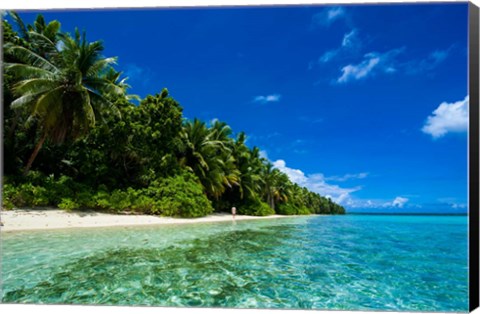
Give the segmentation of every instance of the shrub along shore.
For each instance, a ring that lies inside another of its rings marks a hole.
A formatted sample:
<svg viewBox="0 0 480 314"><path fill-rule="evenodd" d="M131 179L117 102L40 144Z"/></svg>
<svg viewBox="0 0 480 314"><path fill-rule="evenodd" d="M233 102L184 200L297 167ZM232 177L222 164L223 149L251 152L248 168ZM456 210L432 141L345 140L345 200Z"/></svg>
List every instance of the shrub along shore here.
<svg viewBox="0 0 480 314"><path fill-rule="evenodd" d="M3 208L53 206L63 209L93 209L115 213L126 212L181 217L200 217L216 212L229 211L235 205L239 214L262 216L276 214L290 215L307 214L344 214L344 208L329 199L291 182L288 177L260 155L259 148L246 146L246 133L234 133L227 123L216 120L208 123L197 119L189 120L184 118L180 104L170 96L167 89L141 99L137 96L128 94L129 87L123 74L115 69L116 59L102 56L103 46L100 41L88 42L85 34L76 31L73 35L63 32L59 21L46 22L40 14L32 25L26 25L16 13L9 11L9 20L3 20L3 50L5 63L3 84L4 96L4 157Z"/></svg>

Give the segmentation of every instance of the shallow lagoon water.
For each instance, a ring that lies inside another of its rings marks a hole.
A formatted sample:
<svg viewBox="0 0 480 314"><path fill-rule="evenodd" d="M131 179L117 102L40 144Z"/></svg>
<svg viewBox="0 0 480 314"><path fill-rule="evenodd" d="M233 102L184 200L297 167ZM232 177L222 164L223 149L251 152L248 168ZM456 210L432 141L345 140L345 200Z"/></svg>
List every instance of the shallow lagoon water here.
<svg viewBox="0 0 480 314"><path fill-rule="evenodd" d="M342 216L311 216L248 221L133 227L96 228L46 231L13 232L2 234L2 303L40 303L175 306L234 307L241 308L289 308L355 310L468 311L468 269L467 216L392 216L346 215Z"/></svg>

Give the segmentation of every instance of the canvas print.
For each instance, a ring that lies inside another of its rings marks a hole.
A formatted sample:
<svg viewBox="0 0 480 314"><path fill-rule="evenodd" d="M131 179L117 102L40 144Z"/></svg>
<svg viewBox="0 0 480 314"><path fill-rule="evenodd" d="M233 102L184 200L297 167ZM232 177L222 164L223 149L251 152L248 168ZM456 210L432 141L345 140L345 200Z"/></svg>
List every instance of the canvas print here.
<svg viewBox="0 0 480 314"><path fill-rule="evenodd" d="M469 310L468 221L468 17L468 3L422 4L335 5L14 11L3 12L3 160L1 230L1 303L289 309L465 312Z"/></svg>

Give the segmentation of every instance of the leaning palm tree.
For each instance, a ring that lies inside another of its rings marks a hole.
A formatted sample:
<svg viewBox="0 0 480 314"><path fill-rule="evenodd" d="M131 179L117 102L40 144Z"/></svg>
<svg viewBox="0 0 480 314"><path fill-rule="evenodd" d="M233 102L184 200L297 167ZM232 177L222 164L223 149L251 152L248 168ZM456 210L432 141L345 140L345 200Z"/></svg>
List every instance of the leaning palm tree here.
<svg viewBox="0 0 480 314"><path fill-rule="evenodd" d="M20 46L32 51L36 54L46 59L56 53L56 46L59 42L58 35L61 26L58 20L50 21L47 25L42 15L38 15L33 25L25 25L25 24L18 14L12 11L9 14L16 25L18 33L13 32L13 29L11 29L10 37L4 38L5 47L12 45ZM17 124L24 112L20 110L15 110L13 119L12 119L9 133L7 139L12 140ZM12 63L23 62L20 60L16 59L14 55L6 53L5 56L5 61ZM8 86L8 93L11 94L12 92L11 86ZM4 26L11 26L7 22ZM11 101L8 102L10 105Z"/></svg>
<svg viewBox="0 0 480 314"><path fill-rule="evenodd" d="M34 40L42 46L42 51L48 51L43 55L38 53L38 49L31 49L17 45L5 44L5 55L16 62L5 63L5 70L17 79L13 87L15 99L11 104L12 109L26 108L29 113L29 120L37 121L39 137L38 141L24 169L24 174L28 173L38 153L47 139L56 144L61 143L68 139L75 139L89 131L95 124L96 118L101 114L108 111L118 113L117 108L107 99L115 95L123 95L125 90L110 79L105 75L117 59L102 57L103 45L99 41L88 43L85 37L85 32L82 37L77 29L74 37L61 33L56 34L61 45L33 29L28 30L29 40Z"/></svg>

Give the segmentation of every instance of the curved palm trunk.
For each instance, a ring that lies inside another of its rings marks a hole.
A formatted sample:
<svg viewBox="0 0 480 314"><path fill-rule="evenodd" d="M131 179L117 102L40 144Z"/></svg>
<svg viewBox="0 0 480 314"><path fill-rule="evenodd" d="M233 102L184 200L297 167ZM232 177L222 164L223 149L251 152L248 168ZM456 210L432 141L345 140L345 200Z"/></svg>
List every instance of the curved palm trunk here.
<svg viewBox="0 0 480 314"><path fill-rule="evenodd" d="M43 134L36 145L33 152L32 153L24 170L23 174L24 176L27 175L33 163L33 162L38 154L39 151L43 145L46 139L47 135L47 134L45 131Z"/></svg>

